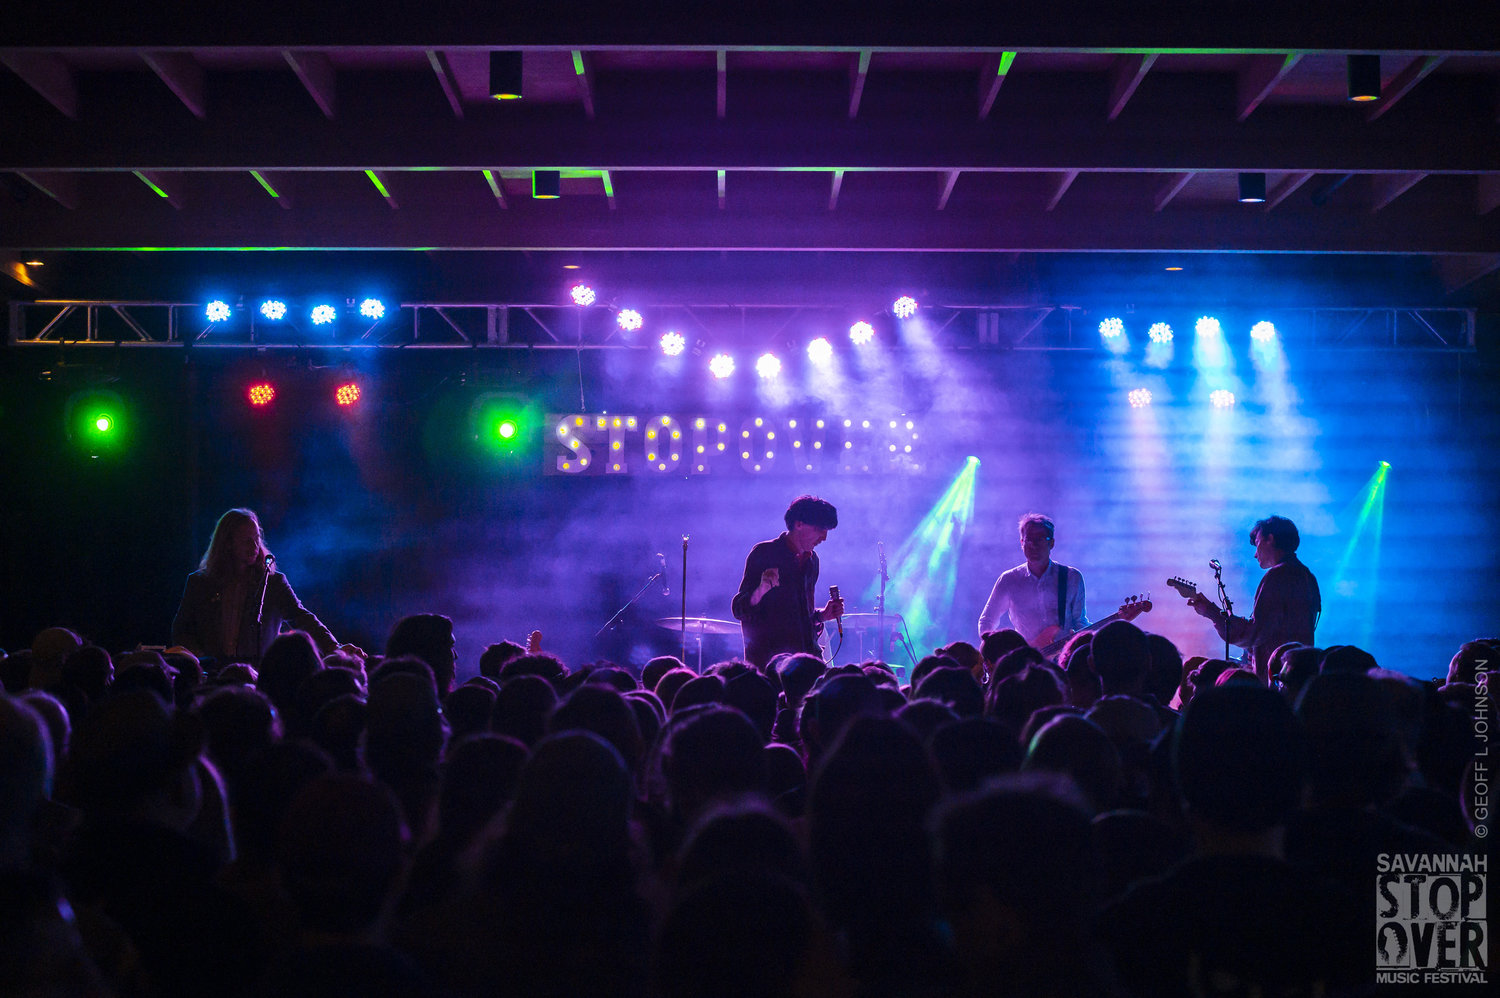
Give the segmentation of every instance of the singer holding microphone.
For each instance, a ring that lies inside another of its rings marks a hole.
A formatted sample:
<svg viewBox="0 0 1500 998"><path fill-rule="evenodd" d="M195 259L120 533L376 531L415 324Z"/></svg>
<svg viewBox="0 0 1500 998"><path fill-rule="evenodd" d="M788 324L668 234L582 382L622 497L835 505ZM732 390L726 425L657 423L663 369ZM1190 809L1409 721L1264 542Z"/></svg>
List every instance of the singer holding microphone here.
<svg viewBox="0 0 1500 998"><path fill-rule="evenodd" d="M341 647L358 652L353 646L340 646L328 628L300 602L283 574L273 569L274 557L266 548L259 522L253 510L236 508L220 516L198 570L189 576L172 628L172 643L186 647L200 657L213 658L220 664L236 661L258 664L266 649L281 631L283 623L308 633L323 656Z"/></svg>
<svg viewBox="0 0 1500 998"><path fill-rule="evenodd" d="M1295 556L1301 537L1294 523L1287 518L1274 515L1255 522L1249 535L1258 565L1266 571L1257 589L1250 618L1228 615L1206 594L1196 593L1187 601L1198 614L1211 620L1220 637L1231 643L1250 650L1255 673L1264 682L1270 682L1270 656L1282 644L1293 641L1312 647L1316 623L1321 611L1321 596L1315 575ZM1217 572L1220 566L1215 562L1210 564Z"/></svg>
<svg viewBox="0 0 1500 998"><path fill-rule="evenodd" d="M814 550L838 524L836 508L825 500L805 494L794 500L783 515L786 529L779 537L756 544L748 554L742 581L732 603L732 613L741 623L748 662L763 670L772 657L782 652L819 654L817 639L825 622L843 617L844 603L835 592L821 609L813 607L820 564Z"/></svg>

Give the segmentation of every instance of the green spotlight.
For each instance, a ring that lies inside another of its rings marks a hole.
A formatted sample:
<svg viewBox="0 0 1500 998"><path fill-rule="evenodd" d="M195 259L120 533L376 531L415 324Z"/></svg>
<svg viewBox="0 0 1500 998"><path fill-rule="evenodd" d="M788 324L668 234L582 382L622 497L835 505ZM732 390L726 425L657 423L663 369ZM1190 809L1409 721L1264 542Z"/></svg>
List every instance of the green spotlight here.
<svg viewBox="0 0 1500 998"><path fill-rule="evenodd" d="M959 549L973 514L978 458L971 455L943 494L895 552L887 592L887 605L903 616L914 645L919 648L931 647L943 637L956 589ZM872 603L879 592L878 578L867 587L863 599Z"/></svg>
<svg viewBox="0 0 1500 998"><path fill-rule="evenodd" d="M67 402L65 421L68 438L86 450L95 458L123 443L125 408L119 394L108 390L90 390L74 394Z"/></svg>
<svg viewBox="0 0 1500 998"><path fill-rule="evenodd" d="M497 456L506 457L517 455L528 448L535 427L539 421L526 398L510 393L488 392L481 395L472 403L470 413L472 435L482 448Z"/></svg>
<svg viewBox="0 0 1500 998"><path fill-rule="evenodd" d="M1345 508L1335 522L1353 523L1347 530L1347 539L1333 576L1331 599L1325 598L1325 620L1319 624L1324 633L1332 633L1334 629L1353 638L1357 644L1368 646L1376 627L1377 601L1383 531L1383 513L1386 485L1390 468L1389 462L1381 461L1358 495Z"/></svg>

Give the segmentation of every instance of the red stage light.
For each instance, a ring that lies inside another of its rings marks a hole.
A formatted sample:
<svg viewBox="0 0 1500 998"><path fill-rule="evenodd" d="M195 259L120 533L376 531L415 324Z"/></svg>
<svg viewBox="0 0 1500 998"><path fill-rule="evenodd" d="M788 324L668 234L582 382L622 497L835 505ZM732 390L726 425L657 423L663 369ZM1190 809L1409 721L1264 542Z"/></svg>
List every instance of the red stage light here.
<svg viewBox="0 0 1500 998"><path fill-rule="evenodd" d="M335 393L335 401L339 406L348 407L355 405L360 399L361 393L359 385L354 382L348 382L337 386Z"/></svg>
<svg viewBox="0 0 1500 998"><path fill-rule="evenodd" d="M248 388L247 397L250 404L255 407L264 407L270 404L276 397L276 390L270 382L258 382L253 384Z"/></svg>

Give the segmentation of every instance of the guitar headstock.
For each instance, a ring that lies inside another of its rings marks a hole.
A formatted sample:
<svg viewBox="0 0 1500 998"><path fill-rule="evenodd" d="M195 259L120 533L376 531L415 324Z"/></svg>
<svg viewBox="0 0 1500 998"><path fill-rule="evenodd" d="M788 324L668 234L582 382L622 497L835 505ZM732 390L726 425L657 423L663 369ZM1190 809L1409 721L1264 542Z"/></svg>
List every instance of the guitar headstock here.
<svg viewBox="0 0 1500 998"><path fill-rule="evenodd" d="M1130 621L1141 614L1152 610L1152 604L1148 593L1144 595L1132 595L1121 604L1118 611L1118 616L1125 621Z"/></svg>
<svg viewBox="0 0 1500 998"><path fill-rule="evenodd" d="M1179 577L1173 577L1167 580L1167 584L1172 588L1181 596L1185 598L1190 598L1198 593L1196 585L1192 582Z"/></svg>

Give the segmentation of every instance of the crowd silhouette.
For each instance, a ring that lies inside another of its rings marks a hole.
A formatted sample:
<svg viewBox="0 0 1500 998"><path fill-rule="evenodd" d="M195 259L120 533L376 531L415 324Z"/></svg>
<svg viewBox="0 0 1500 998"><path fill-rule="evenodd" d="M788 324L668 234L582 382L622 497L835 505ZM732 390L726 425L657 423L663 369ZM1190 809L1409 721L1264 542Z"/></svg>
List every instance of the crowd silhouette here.
<svg viewBox="0 0 1500 998"><path fill-rule="evenodd" d="M1270 687L1233 662L1183 658L1169 640L1120 621L1075 638L1054 665L1009 631L939 648L902 677L882 662L828 666L813 655L777 655L764 670L729 660L697 673L666 656L633 671L611 663L569 664L547 652L541 635L491 645L472 666L457 660L449 620L427 613L398 621L381 657L343 646L326 654L301 630L276 635L258 662L199 660L184 649L111 653L60 627L0 659L0 994L95 996L775 996L1359 994L1372 990L1379 946L1372 911L1377 854L1487 850L1475 829L1476 704L1485 705L1497 642L1466 643L1436 682L1382 670L1370 651L1352 647L1278 649Z"/></svg>

